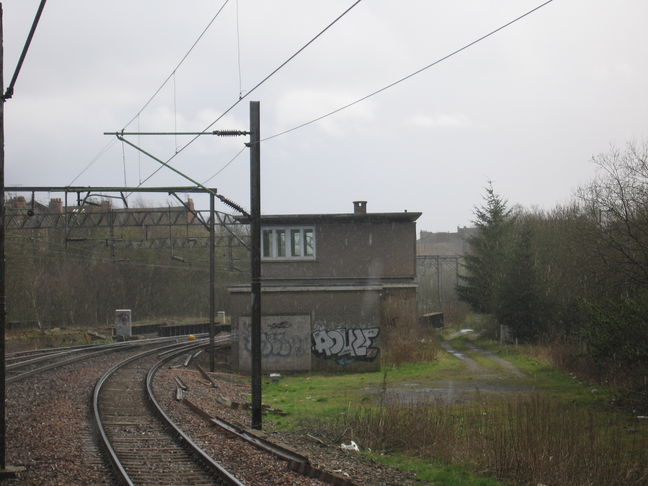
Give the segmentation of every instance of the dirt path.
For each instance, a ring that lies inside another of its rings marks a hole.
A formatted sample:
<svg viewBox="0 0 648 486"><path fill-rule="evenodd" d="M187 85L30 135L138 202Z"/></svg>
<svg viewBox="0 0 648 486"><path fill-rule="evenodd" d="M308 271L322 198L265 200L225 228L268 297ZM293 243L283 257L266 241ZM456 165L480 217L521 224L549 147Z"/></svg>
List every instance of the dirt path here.
<svg viewBox="0 0 648 486"><path fill-rule="evenodd" d="M536 388L529 384L525 375L515 365L491 352L482 349L472 344L468 344L467 348L472 357L452 346L451 341L442 341L441 346L443 350L462 362L464 366L449 373L445 373L443 378L430 377L430 379L413 383L393 383L380 395L380 399L388 404L457 404L480 399L485 397L519 393L530 393Z"/></svg>

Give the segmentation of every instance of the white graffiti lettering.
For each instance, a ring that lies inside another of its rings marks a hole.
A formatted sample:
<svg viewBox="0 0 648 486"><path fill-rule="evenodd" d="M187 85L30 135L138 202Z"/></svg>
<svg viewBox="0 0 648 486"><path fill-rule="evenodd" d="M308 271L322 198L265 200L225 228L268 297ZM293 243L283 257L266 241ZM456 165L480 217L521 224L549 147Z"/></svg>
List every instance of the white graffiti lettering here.
<svg viewBox="0 0 648 486"><path fill-rule="evenodd" d="M349 358L359 360L371 360L375 359L378 353L378 349L372 346L375 338L379 335L380 328L339 328L331 330L321 329L312 332L312 352L318 356L327 359Z"/></svg>

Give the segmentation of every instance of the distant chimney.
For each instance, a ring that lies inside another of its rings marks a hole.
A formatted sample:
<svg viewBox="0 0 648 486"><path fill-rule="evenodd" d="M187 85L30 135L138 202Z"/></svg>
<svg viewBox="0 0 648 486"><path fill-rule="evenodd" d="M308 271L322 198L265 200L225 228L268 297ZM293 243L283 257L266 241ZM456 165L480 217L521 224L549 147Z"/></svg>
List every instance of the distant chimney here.
<svg viewBox="0 0 648 486"><path fill-rule="evenodd" d="M186 203L187 213L186 215L188 224L194 224L196 221L195 207L193 199L189 198L188 198Z"/></svg>
<svg viewBox="0 0 648 486"><path fill-rule="evenodd" d="M52 213L62 213L63 211L62 199L60 198L51 198L49 204L49 208Z"/></svg>
<svg viewBox="0 0 648 486"><path fill-rule="evenodd" d="M17 196L14 201L14 207L17 208L26 208L27 205L26 200L24 196Z"/></svg>
<svg viewBox="0 0 648 486"><path fill-rule="evenodd" d="M366 214L367 210L366 209L367 201L355 201L353 202L354 206L354 214Z"/></svg>

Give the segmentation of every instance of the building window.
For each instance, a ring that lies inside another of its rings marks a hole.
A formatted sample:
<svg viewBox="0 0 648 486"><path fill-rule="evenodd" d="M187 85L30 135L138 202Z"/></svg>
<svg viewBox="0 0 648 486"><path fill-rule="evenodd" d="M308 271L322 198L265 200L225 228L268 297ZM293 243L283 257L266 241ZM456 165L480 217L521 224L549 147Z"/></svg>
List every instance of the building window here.
<svg viewBox="0 0 648 486"><path fill-rule="evenodd" d="M278 228L262 228L262 259L282 259L289 260L293 259L310 260L315 259L315 235L314 228L310 227L291 227L285 228L282 227Z"/></svg>

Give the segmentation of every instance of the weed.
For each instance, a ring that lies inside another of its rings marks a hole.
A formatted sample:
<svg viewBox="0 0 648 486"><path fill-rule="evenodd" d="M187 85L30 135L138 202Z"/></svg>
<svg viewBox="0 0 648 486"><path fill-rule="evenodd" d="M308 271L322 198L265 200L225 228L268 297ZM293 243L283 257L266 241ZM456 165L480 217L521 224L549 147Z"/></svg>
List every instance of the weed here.
<svg viewBox="0 0 648 486"><path fill-rule="evenodd" d="M645 429L640 433L631 433L617 422L576 406L565 404L540 395L520 397L507 401L471 403L458 406L424 406L361 407L338 419L349 432L349 436L366 447L391 453L395 451L414 457L434 457L450 462L466 462L493 475L517 484L535 483L552 484L622 486L645 484L648 479L648 453Z"/></svg>

